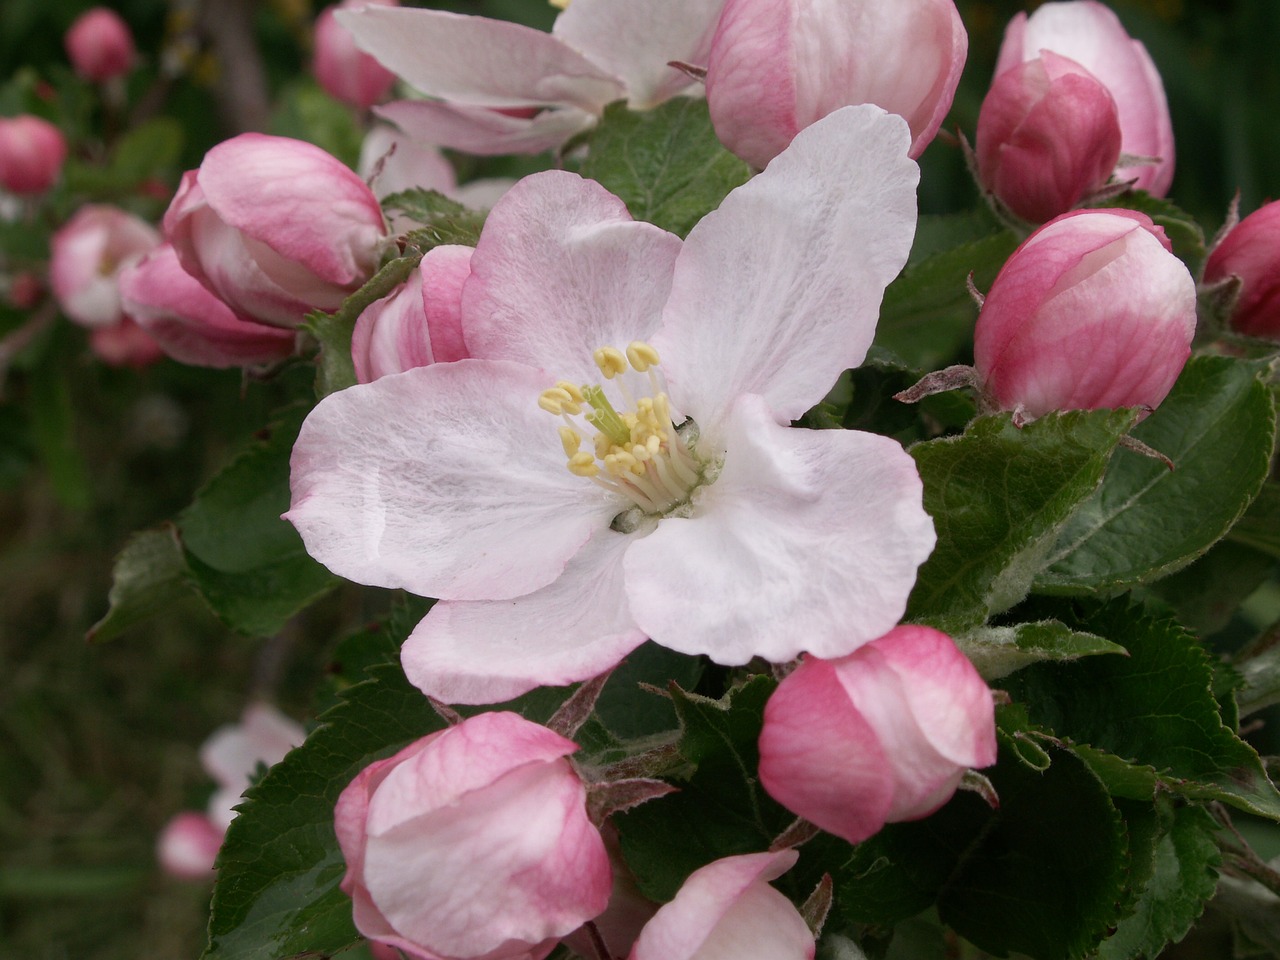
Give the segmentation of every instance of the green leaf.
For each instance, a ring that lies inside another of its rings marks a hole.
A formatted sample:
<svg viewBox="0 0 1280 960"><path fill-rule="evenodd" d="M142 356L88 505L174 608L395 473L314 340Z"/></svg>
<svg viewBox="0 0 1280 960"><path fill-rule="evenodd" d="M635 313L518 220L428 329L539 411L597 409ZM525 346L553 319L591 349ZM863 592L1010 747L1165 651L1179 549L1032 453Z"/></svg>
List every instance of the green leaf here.
<svg viewBox="0 0 1280 960"><path fill-rule="evenodd" d="M988 289L999 270L1018 244L1018 238L1010 231L1003 231L938 252L908 266L886 290L874 343L889 351L915 370L928 371L943 367L970 353L974 326L978 310L967 288L967 279L971 272L979 289Z"/></svg>
<svg viewBox="0 0 1280 960"><path fill-rule="evenodd" d="M649 111L632 112L621 101L608 106L591 137L590 149L581 169L582 175L596 180L625 202L634 219L648 221L683 237L704 215L717 208L727 193L748 180L751 173L749 166L725 150L714 134L705 100L679 97Z"/></svg>
<svg viewBox="0 0 1280 960"><path fill-rule="evenodd" d="M1273 481L1264 484L1257 497L1241 519L1232 527L1228 535L1228 539L1267 553L1271 556L1280 558L1280 482Z"/></svg>
<svg viewBox="0 0 1280 960"><path fill-rule="evenodd" d="M963 632L1022 599L1067 518L1096 488L1112 450L1134 420L1131 411L1067 412L1046 416L1018 430L1006 414L975 419L963 435L919 443L910 448L924 483L924 507L934 520L939 542L929 560L922 566L907 609L910 620L925 620L949 632Z"/></svg>
<svg viewBox="0 0 1280 960"><path fill-rule="evenodd" d="M1070 629L1060 622L1049 620L1035 623L1023 623L1012 626L981 627L954 638L957 645L985 679L998 679L1032 663L1043 661L1065 661L1102 654L1126 654L1124 647L1096 635Z"/></svg>
<svg viewBox="0 0 1280 960"><path fill-rule="evenodd" d="M93 643L114 639L130 627L191 594L181 546L173 526L167 526L135 534L115 560L112 577L113 581L108 596L109 610L88 632L86 639Z"/></svg>
<svg viewBox="0 0 1280 960"><path fill-rule="evenodd" d="M1217 543L1204 555L1186 567L1150 586L1148 592L1171 606L1180 622L1202 637L1211 636L1226 627L1247 597L1269 578L1277 564L1274 556L1235 542L1231 534Z"/></svg>
<svg viewBox="0 0 1280 960"><path fill-rule="evenodd" d="M1163 228L1173 246L1173 251L1195 273L1206 252L1204 233L1197 221L1188 213L1167 199L1153 197L1144 191L1132 191L1121 195L1108 202L1108 206L1134 210L1147 214L1155 224Z"/></svg>
<svg viewBox="0 0 1280 960"><path fill-rule="evenodd" d="M1024 705L1031 722L1076 745L1084 758L1109 756L1119 763L1151 767L1166 789L1193 799L1217 799L1259 815L1280 821L1280 794L1267 777L1258 754L1223 723L1213 692L1214 674L1209 658L1195 638L1171 619L1151 615L1117 601L1091 613L1076 613L1063 604L1057 614L1070 627L1122 640L1130 657L1093 657L1069 663L1039 664L1024 669L1001 682L1017 703Z"/></svg>
<svg viewBox="0 0 1280 960"><path fill-rule="evenodd" d="M1036 579L1037 592L1068 594L1110 591L1156 580L1189 564L1222 538L1251 503L1266 479L1275 440L1276 420L1271 393L1260 379L1261 365L1210 355L1192 359L1159 409L1133 431L1133 436L1171 458L1176 468L1171 471L1158 461L1128 452L1115 456L1099 489L1067 524L1050 558L1051 566Z"/></svg>
<svg viewBox="0 0 1280 960"><path fill-rule="evenodd" d="M1174 806L1166 800L1159 802L1160 832L1152 854L1151 871L1131 914L1120 922L1114 934L1103 942L1097 955L1100 960L1125 960L1158 956L1167 943L1180 941L1201 914L1217 886L1217 870L1221 857L1214 837L1215 821L1203 808L1192 806Z"/></svg>
<svg viewBox="0 0 1280 960"><path fill-rule="evenodd" d="M232 628L248 635L265 636L277 632L289 618L335 585L338 579L309 557L295 529L280 516L289 508L289 457L307 408L299 404L285 409L263 438L238 457L199 491L193 503L176 518L191 581L217 615Z"/></svg>
<svg viewBox="0 0 1280 960"><path fill-rule="evenodd" d="M397 210L422 225L422 229L411 231L406 236L407 243L424 252L440 245L455 244L474 246L477 242L485 220L485 214L472 210L434 190L414 188L387 196L382 202L385 208Z"/></svg>
<svg viewBox="0 0 1280 960"><path fill-rule="evenodd" d="M127 131L116 144L110 160L110 173L120 187L134 186L151 177L157 177L176 167L181 157L185 133L180 122L170 117L160 117L148 121Z"/></svg>
<svg viewBox="0 0 1280 960"><path fill-rule="evenodd" d="M357 165L363 138L363 133L354 111L330 97L310 79L302 79L289 84L279 93L268 125L270 134L298 139L313 143L353 168Z"/></svg>
<svg viewBox="0 0 1280 960"><path fill-rule="evenodd" d="M764 705L776 684L770 678L758 676L716 702L673 687L672 698L683 729L678 749L695 770L686 778L676 780L679 792L646 803L615 818L625 858L642 892L657 902L670 900L686 877L696 869L720 857L764 850L795 817L767 796L757 781L758 756L757 741L761 727Z"/></svg>

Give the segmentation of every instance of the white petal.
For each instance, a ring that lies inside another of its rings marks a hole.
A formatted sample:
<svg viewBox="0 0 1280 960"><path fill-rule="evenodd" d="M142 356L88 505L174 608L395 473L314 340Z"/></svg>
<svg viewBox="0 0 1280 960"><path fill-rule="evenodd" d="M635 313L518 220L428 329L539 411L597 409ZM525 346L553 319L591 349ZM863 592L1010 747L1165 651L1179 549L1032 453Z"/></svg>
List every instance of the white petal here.
<svg viewBox="0 0 1280 960"><path fill-rule="evenodd" d="M579 550L556 581L541 589L514 600L436 604L402 647L402 662L409 680L429 695L448 703L491 703L508 700L540 685L562 685L593 677L616 665L646 638L632 620L622 580L622 558L632 538L604 528Z"/></svg>
<svg viewBox="0 0 1280 960"><path fill-rule="evenodd" d="M421 367L329 395L310 413L291 456L293 505L285 516L299 529L309 553L336 573L357 582L395 588L444 599L504 599L529 593L553 581L594 529L607 526L619 509L596 486L567 472L555 418L537 407L538 396L552 381L531 367L486 361L464 360Z"/></svg>
<svg viewBox="0 0 1280 960"><path fill-rule="evenodd" d="M932 523L922 506L922 486L913 459L893 440L873 434L841 430L812 431L779 426L760 397L746 396L735 406L726 425L728 447L721 475L697 496L692 518L664 518L652 534L634 543L625 558L626 584L636 621L656 642L683 653L706 654L721 664L744 664L755 655L782 663L805 651L824 658L841 656L887 632L901 617L917 571L936 541Z"/></svg>
<svg viewBox="0 0 1280 960"><path fill-rule="evenodd" d="M842 108L804 130L762 173L734 191L690 232L679 257L661 332L654 338L677 407L712 433L738 394L754 392L765 397L781 422L797 418L823 397L842 370L859 365L872 341L884 289L905 263L915 230L918 168L907 156L911 136L904 121L871 105Z"/></svg>
<svg viewBox="0 0 1280 960"><path fill-rule="evenodd" d="M513 116L490 109L435 101L405 100L387 104L374 110L377 115L394 123L413 137L444 147L480 155L535 154L554 148L594 123L594 115L573 107L543 109L531 117Z"/></svg>

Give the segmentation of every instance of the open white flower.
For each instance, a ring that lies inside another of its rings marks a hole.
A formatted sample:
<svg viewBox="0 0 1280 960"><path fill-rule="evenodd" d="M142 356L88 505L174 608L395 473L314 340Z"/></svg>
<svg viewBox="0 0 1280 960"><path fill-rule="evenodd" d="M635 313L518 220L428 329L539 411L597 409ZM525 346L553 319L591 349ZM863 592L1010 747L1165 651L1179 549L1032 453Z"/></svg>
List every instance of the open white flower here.
<svg viewBox="0 0 1280 960"><path fill-rule="evenodd" d="M493 209L473 256L461 306L469 359L414 369L329 396L308 417L293 453L291 519L312 555L345 578L441 598L406 642L402 660L412 683L447 702L494 702L542 685L580 681L614 665L645 639L725 664L847 654L895 625L934 538L913 459L892 439L855 431L793 429L788 425L823 397L840 372L861 362L871 342L883 290L904 264L914 232L917 167L907 156L910 138L905 122L873 106L844 108L807 129L762 173L732 193L683 240L652 225L632 220L621 201L595 183L565 172L539 173L517 184Z"/></svg>

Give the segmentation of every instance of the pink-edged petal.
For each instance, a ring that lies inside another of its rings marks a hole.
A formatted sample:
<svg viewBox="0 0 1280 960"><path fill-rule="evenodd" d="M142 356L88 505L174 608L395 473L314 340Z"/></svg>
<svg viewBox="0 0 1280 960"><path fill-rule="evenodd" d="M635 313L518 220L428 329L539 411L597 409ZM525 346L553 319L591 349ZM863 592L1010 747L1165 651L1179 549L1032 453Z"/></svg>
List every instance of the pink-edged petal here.
<svg viewBox="0 0 1280 960"><path fill-rule="evenodd" d="M595 122L594 114L572 107L544 109L532 116L511 115L494 109L429 101L406 101L394 102L375 109L375 113L416 136L447 148L480 155L538 154L557 147Z"/></svg>
<svg viewBox="0 0 1280 960"><path fill-rule="evenodd" d="M510 363L464 360L417 368L327 396L306 419L292 454L292 507L285 517L299 529L309 553L336 573L354 581L448 599L507 599L524 595L552 582L595 529L608 525L618 509L601 490L567 471L555 420L537 405L538 396L554 379L530 367Z"/></svg>
<svg viewBox="0 0 1280 960"><path fill-rule="evenodd" d="M436 362L446 362L467 358L470 354L462 330L461 309L462 289L470 274L470 264L473 248L460 245L442 245L429 250L423 259L419 270L423 279L422 299L430 335L431 346Z"/></svg>
<svg viewBox="0 0 1280 960"><path fill-rule="evenodd" d="M449 703L491 703L510 699L540 685L561 685L593 677L617 664L646 638L631 616L623 582L622 559L631 537L602 528L569 562L560 577L546 587L514 600L470 603L438 602L405 642L400 656L408 679L428 695Z"/></svg>
<svg viewBox="0 0 1280 960"><path fill-rule="evenodd" d="M743 664L755 656L782 663L805 651L828 658L844 655L887 631L900 619L919 567L936 542L932 523L922 506L922 486L912 458L890 438L853 431L812 431L779 426L762 398L747 395L734 407L726 427L726 451L720 477L696 494L691 518L663 518L654 532L634 543L625 558L626 584L636 622L658 643L683 653L706 654L723 665Z"/></svg>
<svg viewBox="0 0 1280 960"><path fill-rule="evenodd" d="M394 193L417 187L449 194L457 187L456 175L452 165L433 141L411 136L387 124L376 124L364 138L357 167L359 175L366 178L377 197L384 198Z"/></svg>
<svg viewBox="0 0 1280 960"><path fill-rule="evenodd" d="M599 112L605 104L626 95L621 80L560 40L541 31L514 23L435 10L370 7L337 12L337 20L351 32L359 46L411 85L429 96L472 106L509 107L569 104L590 112Z"/></svg>
<svg viewBox="0 0 1280 960"><path fill-rule="evenodd" d="M648 109L688 88L694 83L686 74L667 65L673 60L698 65L705 64L713 32L724 0L586 0L574 1L556 19L552 34L588 56L595 63L606 65L623 80L630 105L637 109Z"/></svg>
<svg viewBox="0 0 1280 960"><path fill-rule="evenodd" d="M423 272L419 269L411 272L401 287L366 307L357 319L352 335L352 357L358 383L368 383L381 377L435 362L423 303Z"/></svg>
<svg viewBox="0 0 1280 960"><path fill-rule="evenodd" d="M462 307L464 337L473 356L518 361L545 368L556 377L581 382L599 382L601 374L592 359L593 350L606 345L624 349L631 340L645 340L656 327L670 288L672 269L682 244L679 238L651 224L633 220L623 203L597 183L563 171L549 171L526 177L510 189L491 211L471 261L471 275L464 290Z"/></svg>
<svg viewBox="0 0 1280 960"><path fill-rule="evenodd" d="M654 337L676 406L713 434L737 394L758 393L766 399L780 422L796 419L821 399L841 372L860 363L872 341L883 291L904 265L915 231L918 166L906 156L910 139L904 120L869 105L843 108L804 130L762 173L734 191L690 232L679 257L661 332Z"/></svg>

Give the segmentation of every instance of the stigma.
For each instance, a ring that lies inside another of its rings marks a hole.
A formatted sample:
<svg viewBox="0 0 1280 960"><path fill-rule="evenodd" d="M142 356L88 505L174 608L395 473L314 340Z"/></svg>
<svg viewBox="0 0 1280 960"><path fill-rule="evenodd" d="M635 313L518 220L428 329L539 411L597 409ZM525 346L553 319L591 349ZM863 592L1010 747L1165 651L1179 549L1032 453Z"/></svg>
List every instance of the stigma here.
<svg viewBox="0 0 1280 960"><path fill-rule="evenodd" d="M539 394L539 407L563 419L559 432L569 471L625 498L645 515L660 516L676 513L689 504L692 493L704 480L704 465L694 456L682 431L674 425L665 383L658 369L660 362L656 349L641 341L634 341L623 351L609 345L596 350L592 356L611 392L601 384L576 385L564 380ZM632 392L636 386L647 387L647 393ZM610 392L620 401L616 406Z"/></svg>

